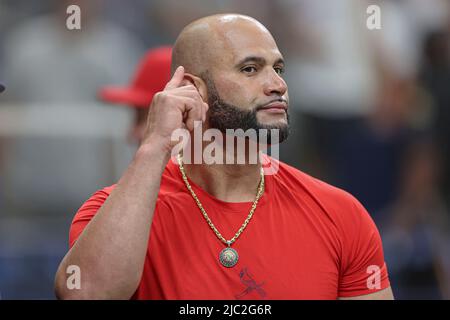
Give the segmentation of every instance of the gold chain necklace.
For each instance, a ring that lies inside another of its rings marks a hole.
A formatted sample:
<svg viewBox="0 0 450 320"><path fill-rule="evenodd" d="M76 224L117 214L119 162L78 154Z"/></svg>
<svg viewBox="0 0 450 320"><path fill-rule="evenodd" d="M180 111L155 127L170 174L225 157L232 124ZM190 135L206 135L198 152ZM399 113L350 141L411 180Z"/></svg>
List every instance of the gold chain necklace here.
<svg viewBox="0 0 450 320"><path fill-rule="evenodd" d="M262 167L260 171L261 177L257 192L256 197L253 203L250 211L247 217L242 225L236 233L230 240L226 240L214 225L209 217L206 212L197 196L189 183L183 166L181 154L178 154L177 158L182 178L187 188L190 192L201 212L206 221L215 234L227 247L222 250L219 255L219 260L223 266L228 267L233 267L238 261L239 256L235 249L231 248L231 244L235 242L242 233L247 226L253 215L256 208L258 202L264 192L265 187L264 176L264 172Z"/></svg>

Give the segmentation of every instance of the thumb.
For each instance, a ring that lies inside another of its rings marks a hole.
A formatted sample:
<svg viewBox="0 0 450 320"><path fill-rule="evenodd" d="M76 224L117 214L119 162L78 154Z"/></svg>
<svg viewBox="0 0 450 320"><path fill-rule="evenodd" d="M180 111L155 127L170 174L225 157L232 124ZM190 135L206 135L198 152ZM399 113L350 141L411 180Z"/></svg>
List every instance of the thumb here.
<svg viewBox="0 0 450 320"><path fill-rule="evenodd" d="M164 90L177 88L177 87L181 86L182 81L184 78L184 68L183 66L179 66L175 71L172 77L168 83L166 85Z"/></svg>

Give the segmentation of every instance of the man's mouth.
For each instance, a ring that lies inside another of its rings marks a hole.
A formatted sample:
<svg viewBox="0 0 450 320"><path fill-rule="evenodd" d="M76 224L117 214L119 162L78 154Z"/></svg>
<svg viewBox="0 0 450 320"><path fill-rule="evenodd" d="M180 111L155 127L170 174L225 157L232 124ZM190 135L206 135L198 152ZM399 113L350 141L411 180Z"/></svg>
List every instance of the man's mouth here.
<svg viewBox="0 0 450 320"><path fill-rule="evenodd" d="M277 100L267 104L259 108L258 107L258 111L262 111L270 113L286 113L286 112L288 108L287 103L284 101Z"/></svg>

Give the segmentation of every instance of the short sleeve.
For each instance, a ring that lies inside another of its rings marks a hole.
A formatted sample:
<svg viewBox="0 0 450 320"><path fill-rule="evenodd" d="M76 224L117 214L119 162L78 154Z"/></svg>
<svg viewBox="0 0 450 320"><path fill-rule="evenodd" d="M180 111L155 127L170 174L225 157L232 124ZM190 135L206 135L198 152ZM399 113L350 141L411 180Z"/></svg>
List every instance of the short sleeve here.
<svg viewBox="0 0 450 320"><path fill-rule="evenodd" d="M71 248L79 237L85 228L95 215L101 207L108 197L114 187L115 186L110 186L94 193L80 208L75 215L70 228L69 237L69 247Z"/></svg>
<svg viewBox="0 0 450 320"><path fill-rule="evenodd" d="M352 297L370 294L388 288L390 285L387 268L384 258L381 237L375 224L366 210L357 200L352 197L352 202L348 210L350 211L348 216L351 220L346 223L343 237L344 241L344 246L341 263L341 270L338 294L339 297Z"/></svg>

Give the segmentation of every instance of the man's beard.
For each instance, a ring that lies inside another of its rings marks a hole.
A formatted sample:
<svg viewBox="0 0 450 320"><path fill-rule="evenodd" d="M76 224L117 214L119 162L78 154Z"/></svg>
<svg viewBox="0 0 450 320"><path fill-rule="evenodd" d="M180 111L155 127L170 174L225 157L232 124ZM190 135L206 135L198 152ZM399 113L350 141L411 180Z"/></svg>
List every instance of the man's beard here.
<svg viewBox="0 0 450 320"><path fill-rule="evenodd" d="M250 129L256 130L258 142L263 133L267 133L267 144L270 145L280 143L286 140L289 134L289 115L286 109L287 124L273 125L265 125L260 123L257 119L257 112L263 106L258 106L248 111L231 104L225 102L220 97L213 81L209 76L203 77L208 89L209 121L210 128L219 129L223 134L228 129L236 130L241 128L244 132ZM275 129L278 130L278 137L273 137L271 133L271 129ZM260 129L266 129L261 132Z"/></svg>

